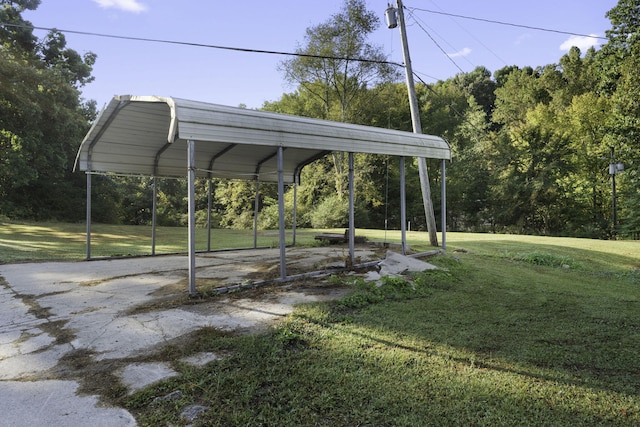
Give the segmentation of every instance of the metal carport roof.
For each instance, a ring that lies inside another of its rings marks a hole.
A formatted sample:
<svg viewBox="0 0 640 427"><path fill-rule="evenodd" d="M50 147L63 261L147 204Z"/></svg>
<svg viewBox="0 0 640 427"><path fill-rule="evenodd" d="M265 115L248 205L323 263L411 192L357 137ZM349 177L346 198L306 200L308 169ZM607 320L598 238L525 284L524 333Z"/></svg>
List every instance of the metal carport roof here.
<svg viewBox="0 0 640 427"><path fill-rule="evenodd" d="M286 153L283 166L285 183L297 182L302 168L328 152L335 151L444 159L450 159L450 149L446 141L439 137L405 132L232 107L168 97L126 95L114 97L102 112L84 139L76 159L75 170L163 177L185 177L187 161L186 141L197 141L195 148L196 175L203 176L268 181L277 181L277 148L282 146Z"/></svg>
<svg viewBox="0 0 640 427"><path fill-rule="evenodd" d="M96 173L111 173L159 177L188 177L189 267L189 293L195 294L195 180L197 176L278 182L279 221L281 264L281 279L286 279L284 220L284 183L298 183L303 167L331 151L349 152L349 252L353 264L354 214L353 153L367 153L397 156L401 157L401 216L403 249L405 245L404 157L422 157L442 160L444 193L444 162L450 158L450 146L441 137L237 108L168 97L116 95L103 110L87 134L79 149L74 170L87 171L87 259L90 259L91 233L91 174ZM154 183L154 227L155 231L155 187Z"/></svg>

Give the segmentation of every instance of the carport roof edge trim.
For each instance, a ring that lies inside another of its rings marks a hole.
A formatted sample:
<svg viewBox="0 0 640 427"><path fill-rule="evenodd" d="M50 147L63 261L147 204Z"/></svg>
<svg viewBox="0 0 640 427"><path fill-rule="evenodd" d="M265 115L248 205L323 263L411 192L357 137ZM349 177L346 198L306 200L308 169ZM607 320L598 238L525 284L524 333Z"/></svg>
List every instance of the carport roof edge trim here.
<svg viewBox="0 0 640 427"><path fill-rule="evenodd" d="M74 170L103 173L116 173L168 177L183 177L187 174L186 140L196 141L196 165L199 175L226 178L234 177L272 181L276 167L275 162L262 164L259 169L264 172L256 176L256 164L265 159L267 153L280 147L285 148L285 180L292 183L301 166L322 152L335 151L444 159L451 159L450 145L441 137L393 130L220 105L171 97L122 95L114 97L104 108L85 137L78 151ZM232 144L238 145L240 149L227 149ZM216 162L211 169L212 158Z"/></svg>

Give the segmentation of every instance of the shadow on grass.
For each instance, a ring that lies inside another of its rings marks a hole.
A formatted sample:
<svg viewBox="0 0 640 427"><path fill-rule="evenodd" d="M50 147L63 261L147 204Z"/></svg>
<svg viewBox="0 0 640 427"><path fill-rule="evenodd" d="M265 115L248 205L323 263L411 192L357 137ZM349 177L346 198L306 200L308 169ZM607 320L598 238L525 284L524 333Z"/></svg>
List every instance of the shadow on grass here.
<svg viewBox="0 0 640 427"><path fill-rule="evenodd" d="M640 351L640 290L637 276L612 276L610 280L603 282L601 274L513 263L505 268L505 262L470 255L461 257L467 266L463 274L454 274L455 285L447 289L435 289L429 297L385 303L354 314L354 322L365 329L374 331L365 337L390 347L398 347L413 351L426 351L419 347L403 345L406 338L399 340L379 339L380 336L412 337L410 342L424 342L459 350L463 356L450 356L454 361L486 369L508 372L533 378L640 396L640 368L637 363L637 355Z"/></svg>
<svg viewBox="0 0 640 427"><path fill-rule="evenodd" d="M203 415L203 425L247 425L259 421L265 425L586 425L637 425L640 421L640 376L636 356L640 350L639 288L632 277L622 276L609 283L592 271L533 265L502 258L467 253L433 259L448 269L420 282L425 288L417 294L385 294L387 299L352 310L337 302L300 307L270 334L226 340L205 340L201 350L229 352L230 357L184 377L168 389L151 390L132 406L144 422L152 423L156 408L149 403L155 395L179 388L190 403L226 402ZM167 406L162 414L176 418L175 408Z"/></svg>

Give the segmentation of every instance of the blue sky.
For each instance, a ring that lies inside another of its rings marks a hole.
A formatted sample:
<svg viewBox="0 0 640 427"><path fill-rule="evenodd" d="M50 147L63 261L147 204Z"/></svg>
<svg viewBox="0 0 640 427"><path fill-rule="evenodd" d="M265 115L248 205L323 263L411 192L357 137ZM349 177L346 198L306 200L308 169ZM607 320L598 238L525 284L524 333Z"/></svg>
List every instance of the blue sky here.
<svg viewBox="0 0 640 427"><path fill-rule="evenodd" d="M414 70L427 82L451 77L463 70L470 71L481 64L493 72L507 65L534 66L556 63L572 44L584 49L603 40L574 38L568 35L456 18L417 10L426 9L486 19L603 37L610 24L604 14L617 4L617 0L538 0L534 1L502 0L404 0L405 7L412 12L407 17L409 43ZM303 43L306 28L326 21L342 7L343 0L180 0L43 0L38 9L22 15L35 26L126 36L265 50L292 52ZM235 52L206 48L123 40L73 34L66 34L68 46L82 53L92 50L98 57L94 70L95 81L83 88L83 97L97 101L100 108L117 94L172 96L234 106L244 104L251 108L260 108L265 101L276 101L284 92L292 92L295 88L286 85L278 66L286 57L275 55ZM398 29L390 30L383 23L388 0L367 0L368 9L380 14L380 27L369 40L380 47L394 62L403 62ZM424 30L428 31L439 44L439 49ZM37 37L43 37L47 31L36 30Z"/></svg>

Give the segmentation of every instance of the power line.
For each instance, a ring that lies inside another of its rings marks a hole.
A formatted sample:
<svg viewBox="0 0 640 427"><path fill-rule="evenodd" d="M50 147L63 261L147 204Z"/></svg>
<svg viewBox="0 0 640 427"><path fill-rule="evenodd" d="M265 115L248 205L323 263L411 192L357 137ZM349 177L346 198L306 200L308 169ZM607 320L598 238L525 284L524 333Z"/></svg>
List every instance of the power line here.
<svg viewBox="0 0 640 427"><path fill-rule="evenodd" d="M147 42L168 44L197 47L249 53L255 53L276 55L302 57L318 59L354 61L367 63L391 65L404 68L404 65L393 61L376 60L365 58L355 58L312 54L277 51L247 48L224 46L192 42L181 41L138 37L81 31L64 29L16 24L0 22L0 25L4 26L29 29L33 29L88 36L123 40Z"/></svg>
<svg viewBox="0 0 640 427"><path fill-rule="evenodd" d="M425 23L425 21L409 11L408 10L409 15L415 20L413 21L418 21L442 40L451 48L454 52L459 50L450 43L440 34L431 27ZM470 65L475 68L475 64L470 61L465 55L459 55L463 59ZM449 54L445 54L450 57L457 56L454 54Z"/></svg>
<svg viewBox="0 0 640 427"><path fill-rule="evenodd" d="M426 84L423 79L417 76L419 74L436 82L440 81L441 79L432 76L420 71L416 71L414 68L414 75L422 82Z"/></svg>
<svg viewBox="0 0 640 427"><path fill-rule="evenodd" d="M408 10L408 11L416 23L428 36L444 55L457 67L460 72L464 73L464 70L455 62L451 56L446 53L446 52L440 45L433 37L421 24L415 17L412 11Z"/></svg>
<svg viewBox="0 0 640 427"><path fill-rule="evenodd" d="M182 45L243 52L250 53L258 53L311 58L320 59L347 60L389 65L404 68L404 64L392 61L374 60L363 58L351 58L330 56L309 54L288 52L265 50L223 46L190 42L137 37L98 33L36 26L24 25L0 22L0 25L19 28L53 31L64 33L125 40L148 42ZM422 74L436 81L440 79L423 73ZM423 83L425 82L418 77Z"/></svg>
<svg viewBox="0 0 640 427"><path fill-rule="evenodd" d="M517 27L547 32L584 37L594 38L596 39L607 40L607 38L605 37L583 34L559 30L533 26L512 23L488 19L449 13L445 12L419 8L411 8L411 10L415 10L430 13L465 19L478 21L508 26Z"/></svg>
<svg viewBox="0 0 640 427"><path fill-rule="evenodd" d="M456 20L450 17L451 21L455 23L461 29L468 34L482 46L495 57L505 65L508 65L506 61L499 56L499 55L486 45L478 38L463 26ZM433 0L430 2L435 6L441 11L444 10Z"/></svg>

